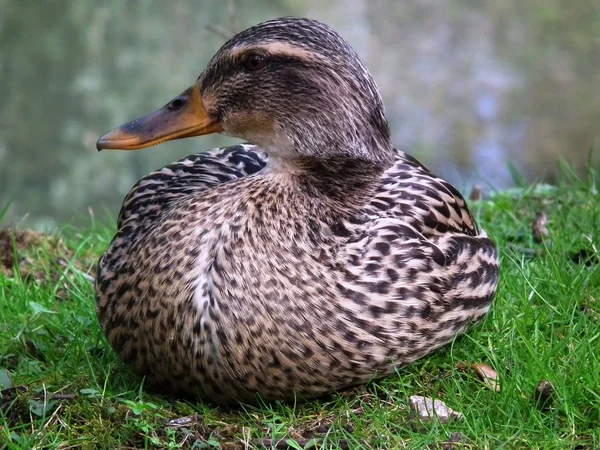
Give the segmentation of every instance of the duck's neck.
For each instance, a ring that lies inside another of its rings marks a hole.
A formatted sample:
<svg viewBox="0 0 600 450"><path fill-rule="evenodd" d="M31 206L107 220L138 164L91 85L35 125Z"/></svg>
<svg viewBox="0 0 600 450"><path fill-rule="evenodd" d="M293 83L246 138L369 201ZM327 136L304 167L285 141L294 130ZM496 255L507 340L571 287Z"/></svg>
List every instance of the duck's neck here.
<svg viewBox="0 0 600 450"><path fill-rule="evenodd" d="M355 210L362 207L374 193L380 183L381 175L392 165L393 157L380 161L375 161L358 158L337 157L329 158L300 157L292 159L288 158L282 159L275 157L270 159L268 170L274 175L295 185L299 194L307 196L320 203L326 208L350 213Z"/></svg>

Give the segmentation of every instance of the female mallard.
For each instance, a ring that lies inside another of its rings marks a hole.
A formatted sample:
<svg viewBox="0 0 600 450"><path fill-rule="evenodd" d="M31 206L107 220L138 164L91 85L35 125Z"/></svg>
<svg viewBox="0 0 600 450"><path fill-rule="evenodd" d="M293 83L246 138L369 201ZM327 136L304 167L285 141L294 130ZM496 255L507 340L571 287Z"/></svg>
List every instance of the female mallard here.
<svg viewBox="0 0 600 450"><path fill-rule="evenodd" d="M146 376L147 382L182 393L193 393L220 403L236 400L289 399L296 395L311 397L387 375L442 346L486 315L497 288L499 268L496 246L475 223L460 192L412 158L393 147L381 97L368 70L348 44L330 27L309 19L285 18L261 23L233 37L215 55L194 85L155 113L129 123L98 139L97 149L138 149L175 139L218 132L246 139L253 145L238 145L193 155L142 178L127 195L118 219L118 232L99 264L96 287L99 319L113 348L134 371Z"/></svg>

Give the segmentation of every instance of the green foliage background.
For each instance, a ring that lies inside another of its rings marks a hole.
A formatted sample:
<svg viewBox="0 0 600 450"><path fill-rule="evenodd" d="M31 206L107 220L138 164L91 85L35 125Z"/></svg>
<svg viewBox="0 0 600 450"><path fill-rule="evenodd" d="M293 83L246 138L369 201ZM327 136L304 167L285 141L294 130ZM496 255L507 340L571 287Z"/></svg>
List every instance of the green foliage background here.
<svg viewBox="0 0 600 450"><path fill-rule="evenodd" d="M437 172L463 187L481 180L503 188L510 179L506 162L511 161L530 179L540 176L553 180L553 160L558 154L566 157L577 167L581 167L598 134L600 119L600 5L597 0L535 2L452 0L448 2L365 0L320 2L315 0L257 1L186 0L175 3L148 0L83 2L76 0L21 1L0 0L0 207L14 199L5 222L15 223L30 215L25 224L39 228L71 220L80 221L91 211L105 218L105 207L114 216L125 193L144 174L187 154L233 141L218 137L179 142L141 153L95 152L95 140L101 134L126 121L156 109L191 84L228 34L263 20L281 15L306 15L330 23L354 45L374 73L385 99L396 145L423 159ZM477 113L477 101L491 94L498 109L491 120ZM496 157L477 149L488 140L499 148Z"/></svg>

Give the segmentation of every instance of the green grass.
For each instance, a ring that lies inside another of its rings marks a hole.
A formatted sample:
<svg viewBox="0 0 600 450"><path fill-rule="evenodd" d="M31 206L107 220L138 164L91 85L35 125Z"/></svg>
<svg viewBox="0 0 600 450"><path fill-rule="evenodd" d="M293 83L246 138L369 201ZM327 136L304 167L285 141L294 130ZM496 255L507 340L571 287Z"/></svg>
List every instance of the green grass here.
<svg viewBox="0 0 600 450"><path fill-rule="evenodd" d="M502 249L502 280L496 303L486 321L449 346L385 380L303 404L279 404L223 409L207 404L174 400L153 394L120 363L104 339L95 317L93 287L85 275L109 242L113 230L95 224L88 230L63 229L59 238L14 250L20 261L19 270L0 272L0 382L3 386L0 419L0 448L246 448L301 448L314 438L314 448L505 448L580 449L600 448L600 201L593 170L584 182L565 169L558 187L534 186L497 194L488 200L471 205L482 224ZM407 400L412 394L438 398L465 416L449 423L421 422L411 416ZM501 388L497 393L462 363L486 363L497 371ZM549 236L542 244L535 241L530 226L540 210L547 211ZM549 380L555 388L549 403L537 405L532 394L541 380ZM179 427L169 425L172 420L184 417L195 419ZM451 437L462 442L449 445Z"/></svg>

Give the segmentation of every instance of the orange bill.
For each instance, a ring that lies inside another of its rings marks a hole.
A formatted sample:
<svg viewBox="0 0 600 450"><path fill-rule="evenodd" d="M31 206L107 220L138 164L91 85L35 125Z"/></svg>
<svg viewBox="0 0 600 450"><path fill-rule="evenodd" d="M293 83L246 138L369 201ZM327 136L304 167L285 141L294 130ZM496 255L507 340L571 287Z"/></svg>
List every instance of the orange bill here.
<svg viewBox="0 0 600 450"><path fill-rule="evenodd" d="M99 138L97 144L97 150L110 149L134 150L145 148L171 140L216 133L223 130L220 122L208 114L204 107L198 82L162 108L146 116L127 123Z"/></svg>

